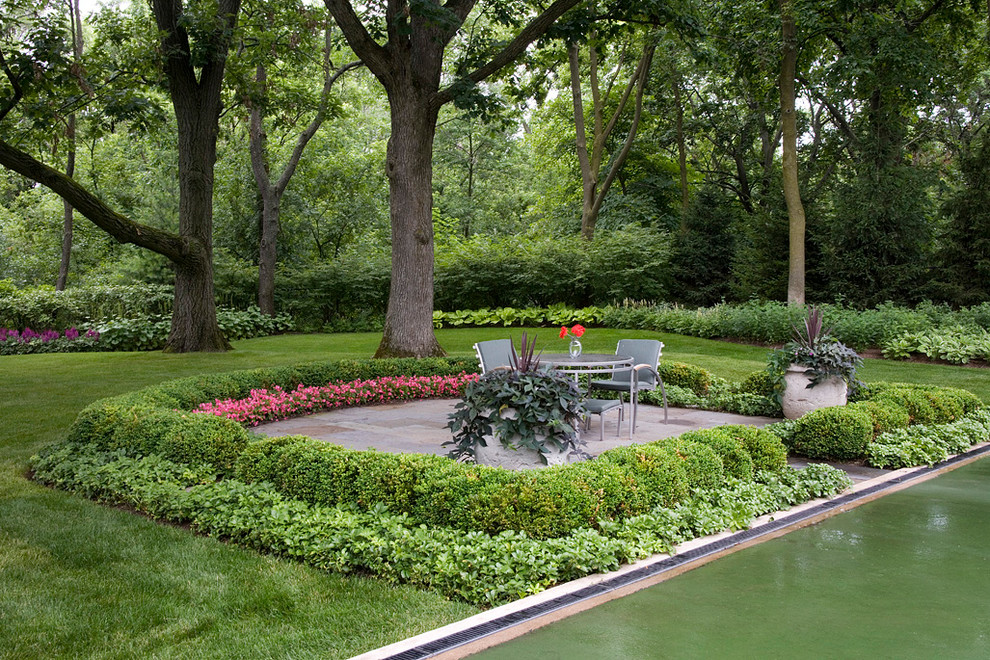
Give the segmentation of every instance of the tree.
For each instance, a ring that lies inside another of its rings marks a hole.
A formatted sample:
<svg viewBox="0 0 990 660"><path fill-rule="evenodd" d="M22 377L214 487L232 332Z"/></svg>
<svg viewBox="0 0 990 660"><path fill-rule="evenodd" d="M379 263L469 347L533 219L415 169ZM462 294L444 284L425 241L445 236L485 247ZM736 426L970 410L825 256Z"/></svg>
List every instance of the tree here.
<svg viewBox="0 0 990 660"><path fill-rule="evenodd" d="M802 305L805 301L805 214L801 199L798 175L797 152L797 127L795 109L795 76L797 57L797 46L796 27L792 0L779 0L782 29L782 57L779 81L781 110L783 191L789 219L789 260L787 298L789 304Z"/></svg>
<svg viewBox="0 0 990 660"><path fill-rule="evenodd" d="M217 325L214 297L212 239L213 182L224 70L229 46L241 0L218 0L210 12L201 13L202 6L184 7L182 0L151 0L151 7L158 32L162 64L177 123L179 191L179 232L174 233L137 223L118 213L71 178L0 138L0 164L53 190L92 222L121 242L135 244L163 255L172 262L175 273L175 297L170 331L165 351L176 352L228 350L230 346ZM5 72L12 87L18 88L26 77L7 68ZM0 114L1 120L14 105L8 105Z"/></svg>
<svg viewBox="0 0 990 660"><path fill-rule="evenodd" d="M70 22L71 37L73 58L72 62L73 68L78 74L80 85L85 91L92 93L82 75L80 69L84 46L81 14L79 0L67 0ZM73 231L74 217L72 205L67 201L63 200L63 232L61 256L56 285L56 290L64 290L67 282L73 241ZM67 120L66 127L67 152L65 173L70 178L74 176L76 160L76 112L71 112Z"/></svg>
<svg viewBox="0 0 990 660"><path fill-rule="evenodd" d="M477 86L519 57L527 47L547 31L567 11L581 0L556 0L527 23L508 43L492 54L470 57L455 67L458 77L454 83L441 88L444 71L445 49L458 34L478 0L421 0L415 3L402 0L387 0L383 9L378 3L363 7L367 24L363 23L349 0L324 0L350 46L384 87L390 105L391 131L385 164L388 175L392 248L392 275L383 336L375 357L443 355L432 326L434 249L432 219L432 151L439 109L457 97L462 104L477 95ZM514 26L522 24L516 12L495 5L491 8L499 20ZM379 44L375 37L385 38L385 44Z"/></svg>
<svg viewBox="0 0 990 660"><path fill-rule="evenodd" d="M592 100L592 146L589 154L580 71L580 43L569 44L568 58L576 133L576 144L582 179L582 205L581 234L588 241L593 238L596 222L606 195L630 152L640 121L645 87L656 46L652 36L648 36L636 66L608 121L604 121L605 106L613 86L622 68L622 59L613 67L611 78L607 80L605 97L602 93L599 72L599 45L593 38L588 42L589 60L589 83ZM602 179L602 167L608 141L629 101L633 97L633 115L624 141L609 163Z"/></svg>
<svg viewBox="0 0 990 660"><path fill-rule="evenodd" d="M264 48L253 48L253 52L260 52L262 60L255 65L255 93L248 96L250 153L253 176L257 185L262 206L261 213L258 265L258 304L262 313L275 316L275 273L282 198L291 179L294 175L307 145L323 124L329 113L331 88L344 73L361 65L358 60L337 68L332 63L333 47L331 25L323 21L322 31L324 35L323 84L313 118L297 136L292 150L280 174L271 176L271 155L267 147L268 137L264 122L277 102L268 81L268 65L264 60L276 54L283 61L291 59L294 52L305 52L300 43L307 36L298 32L312 31L320 21L305 20L297 31L291 31L285 43L279 43L276 37ZM270 12L259 12L266 25L260 32L271 38L273 17ZM290 8L297 16L305 17L308 13L303 6Z"/></svg>

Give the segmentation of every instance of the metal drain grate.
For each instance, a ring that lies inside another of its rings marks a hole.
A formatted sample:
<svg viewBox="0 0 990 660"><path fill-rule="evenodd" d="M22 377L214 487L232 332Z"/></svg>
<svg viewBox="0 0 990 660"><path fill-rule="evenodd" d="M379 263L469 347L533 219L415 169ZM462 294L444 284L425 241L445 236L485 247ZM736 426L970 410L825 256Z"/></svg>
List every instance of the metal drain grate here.
<svg viewBox="0 0 990 660"><path fill-rule="evenodd" d="M686 564L814 517L822 513L862 499L912 480L990 452L990 444L958 455L934 466L921 468L867 488L820 504L810 509L779 518L652 564L605 580L599 583L508 614L387 657L386 660L417 660L434 656L591 598L599 596L671 570Z"/></svg>

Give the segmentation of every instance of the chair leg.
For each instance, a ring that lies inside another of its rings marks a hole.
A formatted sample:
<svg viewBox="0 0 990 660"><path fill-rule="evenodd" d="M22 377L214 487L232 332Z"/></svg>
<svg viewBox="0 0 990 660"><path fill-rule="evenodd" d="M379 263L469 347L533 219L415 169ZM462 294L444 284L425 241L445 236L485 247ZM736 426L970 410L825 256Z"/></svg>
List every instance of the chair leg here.
<svg viewBox="0 0 990 660"><path fill-rule="evenodd" d="M637 419L638 393L639 392L633 391L630 396L631 412L631 422L629 426L629 438L632 439L635 432L635 428Z"/></svg>
<svg viewBox="0 0 990 660"><path fill-rule="evenodd" d="M623 420L624 415L624 411L621 405L618 409L617 425L616 438L620 437L621 433L621 424Z"/></svg>
<svg viewBox="0 0 990 660"><path fill-rule="evenodd" d="M668 422L668 410L667 397L664 385L662 379L658 378L658 382L662 393L662 398L664 413L664 423L667 424Z"/></svg>

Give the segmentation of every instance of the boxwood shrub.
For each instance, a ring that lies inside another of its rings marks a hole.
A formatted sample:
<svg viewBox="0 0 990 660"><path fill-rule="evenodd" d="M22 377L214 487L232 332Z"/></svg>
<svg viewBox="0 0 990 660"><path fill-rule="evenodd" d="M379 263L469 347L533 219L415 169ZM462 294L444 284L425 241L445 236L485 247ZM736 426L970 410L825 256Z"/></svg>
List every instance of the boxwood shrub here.
<svg viewBox="0 0 990 660"><path fill-rule="evenodd" d="M686 439L682 436L662 439L649 444L671 448L682 461L690 489L709 489L717 487L725 481L725 472L723 464L717 453L708 445Z"/></svg>
<svg viewBox="0 0 990 660"><path fill-rule="evenodd" d="M753 461L742 440L739 436L721 432L720 428L690 431L680 435L681 439L706 445L712 449L723 463L725 474L735 478L748 481L752 480L754 472Z"/></svg>
<svg viewBox="0 0 990 660"><path fill-rule="evenodd" d="M910 422L910 416L906 408L892 399L879 398L875 400L861 401L848 404L847 408L864 412L870 417L872 424L872 436L875 437L886 432L909 426Z"/></svg>
<svg viewBox="0 0 990 660"><path fill-rule="evenodd" d="M875 401L880 400L891 401L905 408L909 413L911 424L932 423L945 423L953 421L982 408L983 404L979 397L964 389L940 386L903 383L876 383L868 386L857 396L857 400Z"/></svg>
<svg viewBox="0 0 990 660"><path fill-rule="evenodd" d="M714 377L709 371L697 366L676 362L668 362L661 360L658 366L658 371L665 385L674 385L687 388L699 396L704 396L708 391Z"/></svg>
<svg viewBox="0 0 990 660"><path fill-rule="evenodd" d="M752 483L755 473L777 473L785 466L786 452L777 435L741 425L687 432L678 438L610 450L596 460L536 471L519 472L455 462L441 456L407 455L352 450L299 436L260 440L227 418L181 412L216 398L242 398L255 388L273 388L402 375L448 375L478 370L473 359L436 358L318 362L180 379L95 403L80 412L67 441L133 457L159 455L176 461L209 464L223 476L233 475L249 484L267 482L284 496L319 506L343 506L366 512L387 511L421 524L488 533L522 532L533 538L556 538L584 528L600 529L609 524L681 502L692 492L717 487L730 477ZM873 400L842 409L815 412L796 423L792 440L798 451L813 457L859 458L876 428L902 423L890 401L913 398L926 403L933 414L954 415L974 402L951 391L889 387L870 390ZM715 381L705 370L671 363L664 376L701 392Z"/></svg>
<svg viewBox="0 0 990 660"><path fill-rule="evenodd" d="M873 436L873 421L867 412L846 406L835 406L815 410L806 414L795 422L791 448L798 454L812 458L844 460L856 460L865 456L867 446Z"/></svg>
<svg viewBox="0 0 990 660"><path fill-rule="evenodd" d="M765 369L751 373L742 380L737 389L738 393L752 394L769 397L773 396L775 391L774 382L774 377Z"/></svg>

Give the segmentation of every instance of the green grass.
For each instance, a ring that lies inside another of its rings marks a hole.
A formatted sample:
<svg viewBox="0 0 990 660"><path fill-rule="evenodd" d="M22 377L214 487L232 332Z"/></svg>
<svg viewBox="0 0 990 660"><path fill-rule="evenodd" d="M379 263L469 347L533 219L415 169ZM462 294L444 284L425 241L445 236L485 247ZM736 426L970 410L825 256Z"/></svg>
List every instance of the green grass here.
<svg viewBox="0 0 990 660"><path fill-rule="evenodd" d="M472 615L477 609L411 588L390 586L369 578L338 576L235 547L33 484L24 478L28 457L63 434L80 408L93 400L181 376L329 358L367 356L376 348L377 334L334 336L295 336L235 342L235 351L223 355L97 354L14 356L0 358L0 392L0 657L262 657L267 656L344 658Z"/></svg>
<svg viewBox="0 0 990 660"><path fill-rule="evenodd" d="M183 376L313 360L368 356L375 350L379 334L295 335L235 342L235 350L225 354L168 355L157 353L130 353L11 356L0 358L0 623L0 657L271 656L344 658L468 616L477 610L428 593L359 577L338 576L242 549L33 484L24 477L29 456L65 433L79 409L94 400ZM693 363L733 381L763 367L768 349L666 334L592 329L581 340L587 352L613 352L618 338L656 336L665 342L664 359ZM990 403L990 374L982 369L869 360L862 371L863 379L927 382L968 388ZM471 355L474 341L509 336L518 341L522 330L492 328L438 331L439 340L451 354ZM542 350L561 353L567 348L554 329L536 329Z"/></svg>

